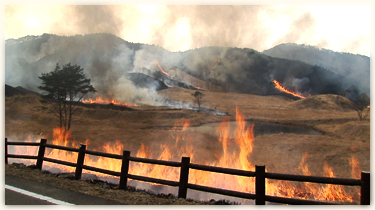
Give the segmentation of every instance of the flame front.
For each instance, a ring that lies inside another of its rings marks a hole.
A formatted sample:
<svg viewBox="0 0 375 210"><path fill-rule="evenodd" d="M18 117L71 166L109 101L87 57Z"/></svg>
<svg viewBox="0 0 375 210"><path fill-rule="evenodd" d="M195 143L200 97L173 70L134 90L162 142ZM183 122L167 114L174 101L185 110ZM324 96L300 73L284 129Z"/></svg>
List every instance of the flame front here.
<svg viewBox="0 0 375 210"><path fill-rule="evenodd" d="M222 154L215 154L218 160L212 161L197 159L193 142L193 138L186 130L191 124L190 120L186 119L177 120L174 127L170 131L175 141L172 145L164 144L160 144L161 152L156 158L151 152L148 146L142 143L135 156L138 157L179 162L182 156L190 157L192 163L228 168L232 168L250 171L254 171L255 167L253 163L249 161L253 151L254 141L254 136L253 132L254 124L248 125L243 115L237 107L236 112L236 128L232 133L229 118L224 118L218 127L217 132L219 136L218 140L221 144L222 150ZM325 184L310 183L308 182L294 184L284 181L278 181L266 179L266 194L269 195L293 198L344 202L346 201L353 202L353 197L346 192L344 186ZM254 185L256 181L252 178L190 169L189 183L250 193L255 193ZM175 181L179 181L179 169L177 168L144 163L130 162L129 173L131 174ZM87 155L85 157L85 165L121 172L121 161L113 159ZM75 141L69 141L70 132L64 134L63 130L55 127L53 135L53 144L77 148L79 144ZM77 154L75 153L58 150L50 150L46 152L47 157L72 162L76 162ZM106 143L101 147L93 150L101 151L113 154L121 154L125 147L119 140L112 143ZM308 154L309 153L305 152L299 166L296 170L303 175L311 176L312 175L307 164ZM353 178L358 179L359 169L359 164L357 158L353 157L348 160L353 169L352 174ZM324 176L329 177L335 177L333 170L327 163L324 163ZM54 164L53 167L58 167L64 171L73 172L75 168ZM19 150L14 154L25 154L24 150ZM85 143L89 149L89 139ZM51 165L52 163L45 162L44 165ZM36 152L31 150L25 153L34 152L34 156ZM97 173L89 171L84 171L87 173Z"/></svg>
<svg viewBox="0 0 375 210"><path fill-rule="evenodd" d="M161 65L158 61L155 61L150 64L157 65L161 72L167 76L170 77L170 73L169 75L166 71L165 72ZM196 86L195 86L191 84L188 84L200 90L205 90L203 88Z"/></svg>
<svg viewBox="0 0 375 210"><path fill-rule="evenodd" d="M280 82L279 82L276 80L271 81L274 83L276 89L280 90L281 91L292 95L303 99L306 98L306 97L290 90L289 90L281 85Z"/></svg>
<svg viewBox="0 0 375 210"><path fill-rule="evenodd" d="M103 97L99 96L95 99L82 99L82 103L95 104L93 103L102 104L109 104L111 103L115 105L122 106L139 106L136 104L131 104L119 102L115 100L111 99L103 99L101 98Z"/></svg>
<svg viewBox="0 0 375 210"><path fill-rule="evenodd" d="M161 72L168 76L171 76L166 72L164 71L162 67L158 61L155 61L150 64L152 64L157 65Z"/></svg>

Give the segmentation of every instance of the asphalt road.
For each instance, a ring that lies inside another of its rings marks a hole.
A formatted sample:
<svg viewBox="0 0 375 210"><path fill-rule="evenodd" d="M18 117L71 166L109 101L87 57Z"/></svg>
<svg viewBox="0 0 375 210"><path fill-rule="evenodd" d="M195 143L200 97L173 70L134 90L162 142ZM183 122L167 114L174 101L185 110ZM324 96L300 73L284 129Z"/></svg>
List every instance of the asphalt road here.
<svg viewBox="0 0 375 210"><path fill-rule="evenodd" d="M5 205L124 205L121 203L117 202L96 197L63 189L58 188L45 184L41 183L10 176L5 175Z"/></svg>

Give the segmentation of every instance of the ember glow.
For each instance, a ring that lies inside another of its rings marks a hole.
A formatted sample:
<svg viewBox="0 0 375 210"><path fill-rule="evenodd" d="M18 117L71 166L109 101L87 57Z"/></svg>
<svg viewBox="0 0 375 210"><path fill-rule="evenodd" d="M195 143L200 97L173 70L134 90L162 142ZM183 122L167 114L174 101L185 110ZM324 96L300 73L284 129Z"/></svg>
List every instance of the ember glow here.
<svg viewBox="0 0 375 210"><path fill-rule="evenodd" d="M225 117L217 128L217 132L219 136L218 141L221 145L222 151L215 155L217 160L204 160L196 158L195 147L193 140L194 136L186 130L191 124L190 120L186 119L177 120L174 127L170 131L170 135L176 141L172 145L160 143L160 155L155 155L154 151L150 151L149 146L142 143L140 149L133 155L137 157L180 162L182 157L190 157L192 163L251 171L255 171L255 164L249 161L254 148L254 136L253 132L254 124L248 125L244 116L237 107L236 112L236 128L232 134L229 119ZM311 183L307 182L295 183L277 180L272 180L266 179L266 195L313 200L344 202L354 202L354 198L358 199L359 191L353 192L357 195L352 195L347 193L344 186L336 185ZM215 173L191 169L189 177L189 183L243 192L250 193L255 193L255 180L252 178ZM179 181L179 168L170 167L158 165L130 162L129 174L145 176L175 181ZM87 165L114 171L121 172L121 161L113 159L87 155L86 154L84 163ZM113 143L108 142L97 148L90 148L90 141L86 140L83 144L87 144L87 149L97 151L114 154L121 154L127 148L118 140ZM63 135L62 129L54 128L52 144L77 148L80 145L75 141L69 140L70 136L70 131ZM47 149L46 156L50 158L67 161L75 163L77 158L76 153L51 149ZM299 166L296 170L299 174L304 175L311 176L312 174L307 163L309 155L305 151ZM353 156L348 162L352 167L352 177L358 180L360 172L358 160ZM74 168L55 164L44 161L44 166L57 167L63 171L74 172ZM325 161L323 170L324 172L323 176L330 177L335 177L333 169ZM13 154L26 154L35 155L37 152L37 148L33 147L28 151L17 149L21 147L16 147L17 151ZM92 173L102 177L106 175L98 173L84 170L84 173Z"/></svg>
<svg viewBox="0 0 375 210"><path fill-rule="evenodd" d="M136 104L131 104L115 101L117 100L109 99L103 99L101 98L103 97L99 96L95 99L82 99L82 103L95 104L95 103L100 104L109 104L111 103L115 105L122 106L139 106Z"/></svg>
<svg viewBox="0 0 375 210"><path fill-rule="evenodd" d="M306 97L299 94L290 90L289 90L281 85L280 82L279 82L276 80L271 81L275 84L275 88L281 91L292 95L303 99L306 98Z"/></svg>

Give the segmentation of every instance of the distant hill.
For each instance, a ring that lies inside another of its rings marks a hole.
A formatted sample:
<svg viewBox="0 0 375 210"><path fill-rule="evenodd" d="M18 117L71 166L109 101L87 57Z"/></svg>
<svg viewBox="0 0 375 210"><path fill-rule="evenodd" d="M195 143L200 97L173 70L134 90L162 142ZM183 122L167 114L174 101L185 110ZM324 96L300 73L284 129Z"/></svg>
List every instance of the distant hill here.
<svg viewBox="0 0 375 210"><path fill-rule="evenodd" d="M307 64L320 66L338 74L348 77L353 78L361 92L363 92L369 95L370 93L370 58L366 56L347 53L341 53L319 48L313 46L293 44L292 42L287 44L281 44L270 49L263 51L264 54L274 57L293 60L300 61L307 63Z"/></svg>
<svg viewBox="0 0 375 210"><path fill-rule="evenodd" d="M207 47L181 52L170 52L158 46L129 42L110 34L96 34L69 36L60 36L49 34L44 34L40 36L30 36L14 40L6 40L5 49L5 82L10 85L23 87L36 92L40 91L36 88L41 82L38 77L43 73L52 71L57 63L61 65L68 63L80 65L91 82L101 96L105 98L119 98L131 101L143 96L145 92L133 93L143 85L135 84L133 79L126 75L133 73L140 73L151 77L155 72L164 70L169 76L164 81L170 85L186 84L185 88L198 87L211 91L226 91L262 95L277 95L284 94L275 88L271 80L277 80L286 88L304 95L329 94L338 94L347 88L351 90L347 97L354 100L358 94L359 83L351 77L317 65L310 65L305 62L273 57L247 48ZM150 90L150 94L156 93Z"/></svg>
<svg viewBox="0 0 375 210"><path fill-rule="evenodd" d="M40 94L33 91L31 91L20 86L19 86L15 88L9 85L5 84L5 95L6 97L10 97L16 95L40 95Z"/></svg>

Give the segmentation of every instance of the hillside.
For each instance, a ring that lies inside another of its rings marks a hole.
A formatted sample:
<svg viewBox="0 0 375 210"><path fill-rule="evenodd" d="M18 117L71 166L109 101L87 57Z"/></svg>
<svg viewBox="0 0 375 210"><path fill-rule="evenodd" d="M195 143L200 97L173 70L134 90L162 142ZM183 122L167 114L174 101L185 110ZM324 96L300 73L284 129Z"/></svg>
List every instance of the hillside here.
<svg viewBox="0 0 375 210"><path fill-rule="evenodd" d="M5 96L8 97L16 95L41 95L33 91L31 91L20 86L19 86L15 88L6 84L5 85Z"/></svg>
<svg viewBox="0 0 375 210"><path fill-rule="evenodd" d="M311 65L316 65L330 70L340 75L345 75L354 79L354 80L358 85L360 91L365 93L369 95L370 91L370 58L366 56L360 55L356 55L348 53L343 53L335 52L330 50L322 49L312 46L294 44L290 43L286 44L281 44L270 49L263 51L264 54L274 57L293 60L297 61L301 61Z"/></svg>
<svg viewBox="0 0 375 210"><path fill-rule="evenodd" d="M271 57L251 49L228 48L224 47L207 47L181 52L170 52L160 47L151 45L130 43L120 38L110 34L101 34L79 35L68 37L49 34L44 34L40 36L30 37L17 40L7 40L5 47L6 62L5 69L5 83L14 86L22 86L38 93L37 87L40 83L38 75L54 70L56 63L62 64L71 63L79 65L84 68L86 76L90 78L94 87L98 90L97 95L108 98L132 101L139 99L144 103L153 104L151 100L154 89L146 93L133 84L126 75L130 73L142 73L151 77L156 72L165 71L171 79L211 91L221 91L261 95L276 95L281 93L273 87L272 80L276 79L287 88L304 95L329 94L338 94L347 89L352 90L346 97L352 100L356 98L359 93L357 83L345 74L339 74L319 66L310 65L303 62Z"/></svg>
<svg viewBox="0 0 375 210"><path fill-rule="evenodd" d="M346 98L338 95L326 94L328 95L319 95L311 96L301 100L294 102L292 106L298 109L304 109L308 108L315 109L334 110L351 111L355 110L355 106L354 106L353 102L352 102Z"/></svg>

